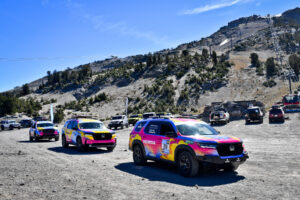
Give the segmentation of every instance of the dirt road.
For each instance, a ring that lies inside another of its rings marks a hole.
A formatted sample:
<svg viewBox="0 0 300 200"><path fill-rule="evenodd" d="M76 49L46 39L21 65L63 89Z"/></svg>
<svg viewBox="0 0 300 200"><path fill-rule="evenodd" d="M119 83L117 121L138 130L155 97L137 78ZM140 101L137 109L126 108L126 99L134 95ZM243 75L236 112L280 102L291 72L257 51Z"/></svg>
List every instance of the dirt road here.
<svg viewBox="0 0 300 200"><path fill-rule="evenodd" d="M300 193L300 114L290 114L290 119L283 124L268 124L266 118L264 124L245 125L243 121L234 121L225 126L214 127L225 135L230 135L242 138L251 158L234 173L218 172L201 173L195 178L185 178L176 173L175 167L163 163L151 162L142 167L133 165L132 154L128 149L128 137L132 127L117 132L118 138L118 145L112 153L105 150L95 150L83 153L78 153L75 148L63 149L60 142L29 142L27 129L0 132L0 199L299 199Z"/></svg>

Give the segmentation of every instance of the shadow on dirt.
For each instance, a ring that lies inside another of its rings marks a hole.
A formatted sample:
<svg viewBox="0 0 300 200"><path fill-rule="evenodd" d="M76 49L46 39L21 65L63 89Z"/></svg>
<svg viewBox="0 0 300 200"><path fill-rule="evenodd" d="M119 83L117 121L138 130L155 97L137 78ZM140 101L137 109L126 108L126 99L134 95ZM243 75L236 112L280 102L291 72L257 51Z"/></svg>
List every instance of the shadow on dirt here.
<svg viewBox="0 0 300 200"><path fill-rule="evenodd" d="M90 148L87 150L83 152L79 152L75 146L73 147L64 148L62 147L54 147L48 148L48 150L58 153L60 153L72 155L85 155L98 154L109 153L111 152L103 149L94 148Z"/></svg>
<svg viewBox="0 0 300 200"><path fill-rule="evenodd" d="M58 142L56 141L52 139L53 140L48 141L50 140L46 140L32 141L27 140L21 141L17 141L20 143L45 143L54 142Z"/></svg>
<svg viewBox="0 0 300 200"><path fill-rule="evenodd" d="M177 173L175 166L169 164L157 162L149 162L144 166L137 166L132 163L124 163L118 164L115 168L121 171L135 175L149 180L150 181L161 181L180 185L189 186L196 186L208 187L228 184L235 183L246 178L237 174L237 172L225 172L221 171L207 172L201 172L199 176L194 177L186 178L188 177L183 177Z"/></svg>

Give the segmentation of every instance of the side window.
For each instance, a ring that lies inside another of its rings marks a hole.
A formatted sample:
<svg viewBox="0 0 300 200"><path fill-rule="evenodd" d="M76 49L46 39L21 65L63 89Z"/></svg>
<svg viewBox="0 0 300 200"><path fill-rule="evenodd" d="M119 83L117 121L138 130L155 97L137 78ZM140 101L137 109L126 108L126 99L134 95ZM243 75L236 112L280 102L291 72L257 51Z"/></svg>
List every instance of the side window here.
<svg viewBox="0 0 300 200"><path fill-rule="evenodd" d="M73 121L69 121L68 126L67 124L67 129L72 129L72 127Z"/></svg>
<svg viewBox="0 0 300 200"><path fill-rule="evenodd" d="M72 126L72 128L78 128L78 122L77 121L73 121Z"/></svg>
<svg viewBox="0 0 300 200"><path fill-rule="evenodd" d="M148 123L148 124L145 129L145 132L148 134L159 135L160 133L160 122L152 122Z"/></svg>
<svg viewBox="0 0 300 200"><path fill-rule="evenodd" d="M137 132L139 132L146 123L146 121L141 121L143 122L140 122L136 125L135 130Z"/></svg>
<svg viewBox="0 0 300 200"><path fill-rule="evenodd" d="M166 122L161 124L160 135L164 136L169 135L167 136L172 135L174 135L175 137L176 134L172 125L170 124L172 123Z"/></svg>

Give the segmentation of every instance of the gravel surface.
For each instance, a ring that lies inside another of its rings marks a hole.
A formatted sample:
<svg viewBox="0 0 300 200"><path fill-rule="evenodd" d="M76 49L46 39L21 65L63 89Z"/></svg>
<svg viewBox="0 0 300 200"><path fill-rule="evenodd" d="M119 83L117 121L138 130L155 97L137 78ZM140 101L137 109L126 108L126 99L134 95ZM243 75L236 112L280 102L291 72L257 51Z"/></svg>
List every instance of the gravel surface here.
<svg viewBox="0 0 300 200"><path fill-rule="evenodd" d="M225 126L216 126L215 128L224 134L239 137L243 139L250 158L235 173L217 172L202 172L197 177L191 178L181 177L173 166L165 163L151 162L142 167L133 165L132 154L128 149L128 138L132 127L117 131L118 137L118 144L114 152L108 152L104 149L93 150L83 153L78 153L74 147L63 149L60 142L49 141L29 142L27 129L0 132L0 199L299 199L300 193L300 114L290 114L290 119L283 124L268 124L267 120L262 124L245 125L244 121L234 121Z"/></svg>

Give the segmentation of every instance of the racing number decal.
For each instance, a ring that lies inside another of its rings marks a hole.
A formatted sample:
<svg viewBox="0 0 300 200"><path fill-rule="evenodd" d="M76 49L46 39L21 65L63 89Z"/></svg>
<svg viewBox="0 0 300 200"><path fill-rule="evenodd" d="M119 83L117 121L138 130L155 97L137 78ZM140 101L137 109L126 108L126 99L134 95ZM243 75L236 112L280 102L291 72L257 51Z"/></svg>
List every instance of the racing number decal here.
<svg viewBox="0 0 300 200"><path fill-rule="evenodd" d="M165 154L169 154L170 152L169 148L170 146L170 140L164 139L162 141L162 152Z"/></svg>

